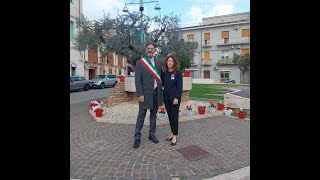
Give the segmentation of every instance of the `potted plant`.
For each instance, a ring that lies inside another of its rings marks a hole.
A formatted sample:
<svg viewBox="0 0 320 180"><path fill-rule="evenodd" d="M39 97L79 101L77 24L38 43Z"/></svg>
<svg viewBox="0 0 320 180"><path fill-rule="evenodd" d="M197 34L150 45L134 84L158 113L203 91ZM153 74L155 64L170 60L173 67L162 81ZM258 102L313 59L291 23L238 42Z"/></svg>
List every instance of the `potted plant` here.
<svg viewBox="0 0 320 180"><path fill-rule="evenodd" d="M192 116L194 111L193 112L192 105L188 105L187 104L185 113L188 117Z"/></svg>
<svg viewBox="0 0 320 180"><path fill-rule="evenodd" d="M231 108L230 110L230 106L227 106L224 111L224 114L227 116L231 116L232 112L233 112Z"/></svg>
<svg viewBox="0 0 320 180"><path fill-rule="evenodd" d="M96 113L96 117L102 117L102 114L104 110L102 108L101 110L101 105L100 104L97 106L95 106L93 111Z"/></svg>
<svg viewBox="0 0 320 180"><path fill-rule="evenodd" d="M214 102L210 102L210 105L208 106L209 112L215 112L216 110L216 104L215 106Z"/></svg>
<svg viewBox="0 0 320 180"><path fill-rule="evenodd" d="M165 120L167 116L167 112L165 111L165 107L163 106L161 106L159 112L158 110L157 116L159 119L160 120Z"/></svg>
<svg viewBox="0 0 320 180"><path fill-rule="evenodd" d="M125 80L125 76L118 76L120 82L124 82Z"/></svg>
<svg viewBox="0 0 320 180"><path fill-rule="evenodd" d="M206 106L201 103L198 105L198 110L199 114L203 114L201 115L205 114Z"/></svg>
<svg viewBox="0 0 320 180"><path fill-rule="evenodd" d="M190 77L190 71L185 71L184 73L184 77Z"/></svg>
<svg viewBox="0 0 320 180"><path fill-rule="evenodd" d="M246 113L243 109L244 108L240 108L240 111L238 111L238 115L239 119L244 119L245 118L247 114Z"/></svg>
<svg viewBox="0 0 320 180"><path fill-rule="evenodd" d="M223 101L219 101L218 105L217 103L218 110L223 110L224 108L224 104L221 102Z"/></svg>

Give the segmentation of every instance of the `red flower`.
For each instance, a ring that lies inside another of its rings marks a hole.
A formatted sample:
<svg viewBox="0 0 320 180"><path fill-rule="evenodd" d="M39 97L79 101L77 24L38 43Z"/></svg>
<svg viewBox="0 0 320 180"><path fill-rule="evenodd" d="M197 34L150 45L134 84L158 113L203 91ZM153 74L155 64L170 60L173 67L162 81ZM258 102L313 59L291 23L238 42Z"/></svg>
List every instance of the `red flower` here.
<svg viewBox="0 0 320 180"><path fill-rule="evenodd" d="M227 106L226 109L229 110L230 108L230 106Z"/></svg>
<svg viewBox="0 0 320 180"><path fill-rule="evenodd" d="M214 102L210 102L210 106L213 107L214 106Z"/></svg>

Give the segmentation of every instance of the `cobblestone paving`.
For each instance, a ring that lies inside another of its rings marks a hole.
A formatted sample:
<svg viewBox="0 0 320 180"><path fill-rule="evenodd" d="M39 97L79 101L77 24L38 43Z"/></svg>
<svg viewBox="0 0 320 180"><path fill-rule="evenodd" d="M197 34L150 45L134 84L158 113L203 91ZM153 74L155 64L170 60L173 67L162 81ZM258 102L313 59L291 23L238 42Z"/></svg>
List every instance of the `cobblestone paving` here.
<svg viewBox="0 0 320 180"><path fill-rule="evenodd" d="M165 139L170 131L169 124L157 126L156 135L160 141L157 145L147 139L149 126L144 126L142 133L141 146L137 149L132 148L134 131L135 125L120 124L100 123L95 121L88 111L88 102L70 104L70 179L77 179L99 180L106 179L171 179L174 177L179 177L183 179L200 179L207 178L239 169L250 165L250 121L221 116L179 123L179 132L177 146L172 146ZM213 155L206 158L195 161L190 161L177 152L177 149L195 144Z"/></svg>

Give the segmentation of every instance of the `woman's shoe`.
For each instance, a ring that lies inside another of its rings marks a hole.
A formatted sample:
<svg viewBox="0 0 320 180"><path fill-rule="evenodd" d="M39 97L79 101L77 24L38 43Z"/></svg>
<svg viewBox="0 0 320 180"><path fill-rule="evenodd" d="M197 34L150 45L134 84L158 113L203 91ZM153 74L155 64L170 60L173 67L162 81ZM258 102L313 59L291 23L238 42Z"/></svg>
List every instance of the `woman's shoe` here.
<svg viewBox="0 0 320 180"><path fill-rule="evenodd" d="M176 142L171 142L171 145L174 146L178 143Z"/></svg>
<svg viewBox="0 0 320 180"><path fill-rule="evenodd" d="M167 138L166 141L170 141L174 138L172 136L171 138Z"/></svg>

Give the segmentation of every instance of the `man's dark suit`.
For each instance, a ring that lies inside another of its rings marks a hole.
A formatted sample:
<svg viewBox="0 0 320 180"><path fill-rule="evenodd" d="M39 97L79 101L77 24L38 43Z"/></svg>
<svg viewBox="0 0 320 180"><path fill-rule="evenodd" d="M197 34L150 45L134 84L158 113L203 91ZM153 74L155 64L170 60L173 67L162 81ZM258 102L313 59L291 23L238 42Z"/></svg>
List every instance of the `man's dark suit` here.
<svg viewBox="0 0 320 180"><path fill-rule="evenodd" d="M155 78L147 68L142 64L140 59L140 61L137 61L136 65L135 80L136 92L138 97L143 95L144 97L144 102L139 102L139 110L136 125L134 138L136 140L141 138L141 132L144 122L145 117L146 115L147 109L150 109L150 125L149 136L153 137L155 133L156 129L156 114L159 106L161 106L163 102L162 99L162 83L158 81L157 82L157 88L158 89L154 90L154 84ZM162 62L155 58L154 59L156 68L160 74L160 78L161 77L162 67Z"/></svg>

